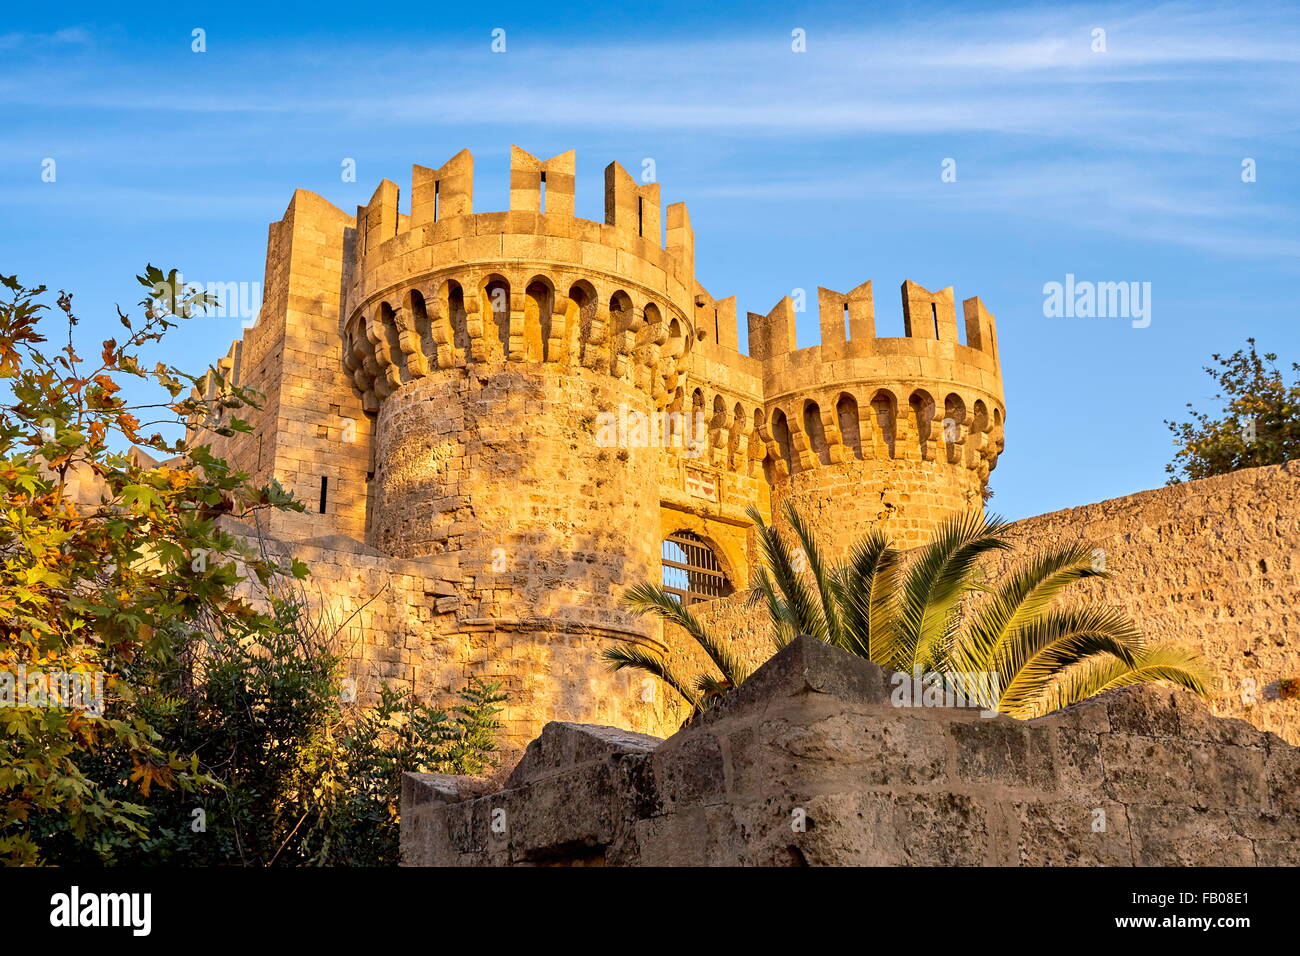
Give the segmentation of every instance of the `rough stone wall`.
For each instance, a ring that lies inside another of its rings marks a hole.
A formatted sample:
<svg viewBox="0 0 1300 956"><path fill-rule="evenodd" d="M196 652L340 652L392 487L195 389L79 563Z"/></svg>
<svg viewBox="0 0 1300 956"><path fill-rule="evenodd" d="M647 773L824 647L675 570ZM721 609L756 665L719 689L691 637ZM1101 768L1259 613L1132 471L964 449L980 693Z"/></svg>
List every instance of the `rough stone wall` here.
<svg viewBox="0 0 1300 956"><path fill-rule="evenodd" d="M877 339L868 284L843 297L823 289L823 344L798 350L789 299L751 325L751 355L740 354L735 300L713 298L695 278L694 235L684 203L661 208L659 185L639 183L616 163L605 169L605 222L574 217L575 157L571 152L544 160L513 149L509 212L473 211L473 157L463 151L439 168L414 167L408 213L396 184L385 179L353 216L302 190L269 233L265 305L256 325L219 365L237 382L265 393L253 436L214 440L212 450L261 480L277 479L305 502L307 513L267 516L261 534L316 567L312 584L320 604L344 606L357 633L357 675L400 683L443 700L472 672L502 680L511 695L506 746L522 747L548 719L606 721L660 734L676 727L683 709L637 676L610 673L597 654L612 640L631 640L662 648L659 624L627 614L620 597L634 583L659 580L659 544L674 531L692 531L711 545L735 587L747 586L755 557L750 505L766 516L782 492L807 501L817 523L841 535L886 518L902 534L914 536L948 511L969 507L1001 450L1002 403L992 319L975 298L966 302L966 343L959 345L952 293L904 286L905 339ZM674 420L673 432L600 441L601 417ZM886 423L873 403L883 389L891 396ZM851 340L833 319L838 306L851 318ZM868 479L881 485L874 502L861 491Z"/></svg>
<svg viewBox="0 0 1300 956"><path fill-rule="evenodd" d="M610 641L610 629L572 621L485 617L463 597L475 593L476 570L462 568L458 552L398 559L341 535L306 542L271 539L250 526L226 519L230 531L244 535L273 554L300 558L312 571L301 587L312 617L328 633L336 633L361 705L372 703L383 683L414 692L436 705L450 706L471 676L499 684L506 695L498 746L507 765L547 721L574 718L644 728L664 734L673 732L687 715L682 705L647 687L649 680L631 672L611 674L597 656ZM654 642L629 632L625 638Z"/></svg>
<svg viewBox="0 0 1300 956"><path fill-rule="evenodd" d="M283 326L283 370L274 467L279 480L308 504L306 515L279 515L273 523L274 532L282 537L305 539L325 534L342 533L358 539L364 536L368 479L372 466L370 425L357 393L338 372L344 358L340 312L345 282L351 266L354 219L313 194L299 190L291 207L292 240ZM320 510L322 479L327 479L324 512Z"/></svg>
<svg viewBox="0 0 1300 956"><path fill-rule="evenodd" d="M898 548L912 548L927 542L941 523L954 514L983 510L982 490L985 484L975 471L941 462L912 459L853 459L794 474L777 484L773 496L775 511L781 515L787 502L792 503L809 524L828 557L847 559L852 549L873 526L883 530Z"/></svg>
<svg viewBox="0 0 1300 956"><path fill-rule="evenodd" d="M610 728L553 723L545 729L498 792L473 779L406 773L401 809L403 862L413 866L611 865L646 866L763 865L1125 866L1290 865L1300 864L1300 750L1241 721L1213 717L1193 694L1151 685L1114 691L1062 712L1027 722L951 707L896 707L891 677L874 665L804 637L790 646L717 707L666 741Z"/></svg>
<svg viewBox="0 0 1300 956"><path fill-rule="evenodd" d="M1212 708L1217 715L1242 718L1300 744L1300 700L1281 697L1278 680L1300 677L1300 565L1296 544L1300 537L1300 461L1178 484L1014 522L1011 529L1023 549L1081 542L1102 550L1109 578L1086 581L1073 592L1079 599L1099 601L1130 613L1150 640L1172 643L1201 653L1216 676Z"/></svg>
<svg viewBox="0 0 1300 956"><path fill-rule="evenodd" d="M475 582L483 612L509 617L520 603L532 614L586 617L618 597L616 591L653 574L658 565L657 480L653 448L602 448L591 439L598 410L620 402L648 409L643 395L624 384L578 369L500 363L435 375L405 388L386 401L378 418L374 542L384 552L405 557L459 551L464 568L480 568ZM630 621L621 618L600 622L628 629Z"/></svg>
<svg viewBox="0 0 1300 956"><path fill-rule="evenodd" d="M279 538L305 539L341 533L360 540L364 537L368 475L371 470L371 424L352 385L340 373L343 359L340 306L354 232L354 219L313 193L298 189L283 218L269 229L263 304L258 320L219 365L230 381L263 394L258 408L239 408L225 414L248 421L254 431L225 437L206 432L191 432L189 440L210 445L213 452L262 482L274 478L307 504L306 514L275 514L268 528ZM320 509L322 478L327 480L324 512ZM215 382L209 381L209 396L215 393Z"/></svg>
<svg viewBox="0 0 1300 956"><path fill-rule="evenodd" d="M378 418L373 537L380 550L401 557L454 554L460 570L460 601L454 613L461 632L491 640L493 677L506 678L512 707L541 722L578 709L641 721L631 673L612 675L598 656L613 641L638 641L660 650L653 622L623 610L619 598L628 587L657 576L659 556L657 481L654 448L602 448L591 439L598 410L622 403L650 413L645 395L628 385L583 368L488 362L468 370L450 369L403 387L384 402Z"/></svg>

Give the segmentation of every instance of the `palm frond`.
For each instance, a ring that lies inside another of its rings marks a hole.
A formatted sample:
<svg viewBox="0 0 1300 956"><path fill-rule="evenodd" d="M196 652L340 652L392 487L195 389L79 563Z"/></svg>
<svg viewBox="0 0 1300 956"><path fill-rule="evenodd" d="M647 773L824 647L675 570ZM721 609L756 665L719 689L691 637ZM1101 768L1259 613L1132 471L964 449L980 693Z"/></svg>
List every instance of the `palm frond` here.
<svg viewBox="0 0 1300 956"><path fill-rule="evenodd" d="M1168 681L1204 694L1209 678L1200 658L1169 646L1147 647L1131 618L1107 607L1053 608L1070 584L1104 574L1091 568L1092 551L1081 545L1054 549L1031 557L994 586L984 584L981 557L1009 547L1002 519L973 512L946 520L927 544L905 557L878 529L868 532L842 564L829 562L806 521L788 504L783 512L808 560L810 575L796 572L792 545L752 507L747 511L755 526L761 556L745 606L765 608L777 650L803 632L900 672L940 670L953 673L970 695L1015 717L1033 717L1112 688L1151 681ZM628 590L624 601L636 614L652 613L684 630L703 649L722 675L703 674L692 684L671 673L660 656L635 644L607 650L604 658L616 667L637 667L661 678L698 710L744 681L749 672L728 645L716 639L698 618L661 587L647 583Z"/></svg>
<svg viewBox="0 0 1300 956"><path fill-rule="evenodd" d="M751 506L746 512L754 522L765 567L782 599L786 613L785 620L799 633L807 634L823 641L828 641L828 628L816 598L795 570L792 550L773 525L768 525L757 510Z"/></svg>
<svg viewBox="0 0 1300 956"><path fill-rule="evenodd" d="M1153 645L1143 649L1130 664L1112 657L1093 657L1060 675L1044 692L1029 716L1036 716L1060 709L1115 688L1162 681L1186 688L1203 697L1207 696L1211 678L1203 660L1199 655L1168 645Z"/></svg>
<svg viewBox="0 0 1300 956"><path fill-rule="evenodd" d="M777 592L771 578L767 573L765 568L760 567L754 573L751 584L742 605L747 609L755 609L761 606L766 612L772 628L771 633L772 644L775 651L779 651L789 644L800 632L790 622L790 612L784 601Z"/></svg>
<svg viewBox="0 0 1300 956"><path fill-rule="evenodd" d="M834 587L835 569L827 566L811 529L791 502L787 502L785 510L786 519L795 533L803 550L819 598L820 610L820 620L824 622L825 634L822 639L835 646L847 649L842 624L840 609Z"/></svg>
<svg viewBox="0 0 1300 956"><path fill-rule="evenodd" d="M1092 570L1092 552L1081 544L1039 553L1012 571L1000 585L986 590L988 596L980 600L961 636L960 647L962 652L979 661L987 660L1010 635L1031 622L1051 607L1064 590L1072 584L1086 578L1104 576L1104 572Z"/></svg>
<svg viewBox="0 0 1300 956"><path fill-rule="evenodd" d="M754 575L752 593L754 601L763 604L767 612L772 628L773 640L776 650L783 649L798 633L797 627L791 623L791 614L783 599L777 592L776 587L766 567L759 567Z"/></svg>
<svg viewBox="0 0 1300 956"><path fill-rule="evenodd" d="M625 642L602 650L601 659L611 665L611 670L636 669L653 675L669 686L696 710L700 709L700 701L688 682L673 672L660 655L638 644Z"/></svg>
<svg viewBox="0 0 1300 956"><path fill-rule="evenodd" d="M840 568L835 583L836 598L841 608L845 646L853 653L884 666L891 667L897 662L897 593L901 570L901 553L892 547L884 533L873 528L855 547L847 564Z"/></svg>
<svg viewBox="0 0 1300 956"><path fill-rule="evenodd" d="M987 518L974 511L952 517L942 523L929 543L925 545L909 564L902 583L899 619L898 650L907 671L918 665L924 670L941 663L958 617L961 599L977 588L972 573L980 556L993 551L1011 548L1001 533L1005 523L998 517Z"/></svg>
<svg viewBox="0 0 1300 956"><path fill-rule="evenodd" d="M742 683L748 675L748 668L728 647L716 638L703 623L671 594L658 585L645 582L628 589L624 596L624 603L636 615L653 614L665 621L681 627L704 651L725 677L734 684Z"/></svg>
<svg viewBox="0 0 1300 956"><path fill-rule="evenodd" d="M1050 682L1064 670L1096 655L1104 655L1131 667L1143 649L1141 634L1128 616L1115 609L1102 607L1085 607L1055 610L1045 613L1013 633L983 661L971 660L970 665L974 670L992 672L998 676L1003 711L1017 716L1041 695Z"/></svg>

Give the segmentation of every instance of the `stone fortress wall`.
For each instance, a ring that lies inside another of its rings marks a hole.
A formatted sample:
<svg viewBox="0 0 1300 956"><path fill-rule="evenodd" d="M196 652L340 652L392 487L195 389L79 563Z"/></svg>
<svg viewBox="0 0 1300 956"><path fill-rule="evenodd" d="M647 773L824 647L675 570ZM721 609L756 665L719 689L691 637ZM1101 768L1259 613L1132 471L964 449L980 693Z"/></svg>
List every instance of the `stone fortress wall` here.
<svg viewBox="0 0 1300 956"><path fill-rule="evenodd" d="M1075 597L1118 607L1137 621L1148 639L1200 651L1217 677L1210 708L1216 715L1239 718L1300 744L1300 699L1285 696L1278 682L1300 678L1300 557L1300 460L1168 486L1026 519L1011 525L1018 548L1083 543L1098 549L1111 577L1081 582Z"/></svg>
<svg viewBox="0 0 1300 956"><path fill-rule="evenodd" d="M794 305L785 297L768 315L748 314L750 355L740 353L735 299L715 299L694 276L694 235L684 203L660 208L659 184L638 183L616 162L604 170L605 222L574 217L576 158L571 151L544 161L514 147L507 212L473 212L473 158L464 150L439 168L415 167L405 213L397 184L385 180L354 216L301 189L269 233L264 306L255 326L218 362L205 387L215 395L225 379L264 393L253 434L201 439L258 480L276 479L308 505L304 514L276 514L247 532L309 563L319 604L348 624L363 692L386 680L444 700L472 674L501 681L510 696L506 746L521 747L550 719L593 721L666 734L684 713L630 674L611 674L597 656L612 641L633 641L667 651L659 625L624 610L620 597L631 584L658 579L661 542L671 533L690 532L706 542L734 587L746 586L755 554L749 505L767 517L783 500L794 500L838 551L875 522L910 546L951 513L981 506L986 480L1002 449L1005 416L993 318L977 298L963 302L963 344L951 288L934 294L910 282L903 284L904 338L876 338L871 283L844 294L819 289L822 344L797 348Z"/></svg>
<svg viewBox="0 0 1300 956"><path fill-rule="evenodd" d="M257 323L217 364L205 387L214 395L223 377L264 393L252 434L202 440L258 480L276 479L307 504L305 514L276 514L246 532L308 563L317 604L347 626L363 695L388 680L442 702L472 675L501 682L509 696L505 746L518 751L551 719L599 723L667 737L680 725L685 710L644 678L610 673L597 656L612 641L640 642L695 670L690 643L620 606L629 585L659 578L661 541L686 531L706 542L734 587L746 587L756 555L749 505L766 517L792 500L837 556L871 526L881 526L904 548L921 544L944 517L982 506L988 478L1003 447L1005 417L994 320L979 299L965 299L959 329L954 294L903 283L904 338L877 338L872 285L818 293L821 343L798 348L792 300L748 317L749 355L740 352L735 298L714 298L694 277L694 233L684 203L660 209L659 185L638 183L615 162L604 171L605 222L573 216L576 162L572 151L544 161L512 149L509 212L473 212L473 159L465 150L437 169L415 166L406 213L396 184L387 181L352 215L301 189L269 232L264 305ZM1221 676L1213 707L1298 741L1297 704L1280 696L1278 680L1299 675L1289 642L1299 587L1291 547L1297 528L1295 471L1289 466L1195 482L1017 522L1026 543L1084 540L1105 550L1113 579L1088 585L1094 595L1128 609L1152 637L1198 647ZM762 622L736 596L697 606L758 664L771 652Z"/></svg>
<svg viewBox="0 0 1300 956"><path fill-rule="evenodd" d="M899 693L893 674L806 636L795 641L711 709L665 741L615 728L556 722L545 727L500 787L478 778L406 773L401 798L401 853L406 866L1269 866L1300 864L1300 748L1240 720L1217 718L1190 692L1157 684L1121 688L1029 722L955 706L917 706Z"/></svg>

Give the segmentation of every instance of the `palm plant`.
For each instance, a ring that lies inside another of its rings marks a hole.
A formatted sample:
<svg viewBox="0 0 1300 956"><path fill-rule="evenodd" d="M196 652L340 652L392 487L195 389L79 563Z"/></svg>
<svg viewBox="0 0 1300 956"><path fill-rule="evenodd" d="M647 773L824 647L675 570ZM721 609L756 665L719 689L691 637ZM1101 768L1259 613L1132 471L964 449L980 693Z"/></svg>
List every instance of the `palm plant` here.
<svg viewBox="0 0 1300 956"><path fill-rule="evenodd" d="M742 661L674 596L658 585L644 583L630 588L624 596L624 602L637 614L652 613L668 623L676 625L688 634L710 659L721 676L704 673L691 680L683 678L657 653L636 644L626 643L607 648L601 656L614 670L632 668L652 674L677 692L692 708L693 714L705 709L722 694L743 682L749 676L749 670Z"/></svg>
<svg viewBox="0 0 1300 956"><path fill-rule="evenodd" d="M1199 657L1171 646L1147 644L1133 622L1120 611L1108 607L1057 606L1063 592L1078 581L1106 575L1093 567L1092 552L1079 544L1035 553L990 586L981 559L994 552L1011 550L1002 519L971 513L944 521L930 542L906 558L876 529L856 544L846 562L828 563L807 524L792 505L784 510L795 541L791 542L750 508L758 533L762 560L750 598L765 605L777 649L804 633L893 670L910 674L948 673L978 683L982 693L993 693L992 708L1023 719L1053 711L1115 687L1164 680L1205 695L1208 677ZM616 668L635 667L657 675L676 690L697 712L749 674L733 652L670 594L650 583L631 588L624 600L634 613L650 613L683 628L704 650L722 676L703 674L691 684L672 672L658 655L633 645L611 649L603 656Z"/></svg>

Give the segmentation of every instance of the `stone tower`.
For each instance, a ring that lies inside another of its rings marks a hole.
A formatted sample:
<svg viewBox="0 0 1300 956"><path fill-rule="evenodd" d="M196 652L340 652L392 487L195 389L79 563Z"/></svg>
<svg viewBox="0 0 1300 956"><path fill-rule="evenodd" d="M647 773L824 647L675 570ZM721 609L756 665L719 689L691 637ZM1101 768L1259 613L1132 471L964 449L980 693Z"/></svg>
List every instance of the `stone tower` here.
<svg viewBox="0 0 1300 956"><path fill-rule="evenodd" d="M876 338L872 285L869 281L846 294L818 289L821 345L796 349L793 307L786 297L767 316L749 314L750 352L763 363L766 434L776 453L768 457L766 473L776 507L792 501L831 551L843 557L871 523L882 523L897 543L908 548L925 542L939 523L954 513L982 509L988 477L1004 445L1002 390L993 318L977 297L963 302L966 345L959 342L952 288L932 294L909 280L901 286L905 338Z"/></svg>
<svg viewBox="0 0 1300 956"><path fill-rule="evenodd" d="M871 525L880 523L904 546L918 545L944 516L981 506L987 478L1002 447L1003 406L993 319L977 298L964 301L964 344L959 338L953 294L903 284L904 338L876 338L870 282L845 295L820 289L822 344L797 349L792 301L749 319L749 355L739 351L735 298L715 299L694 278L694 233L684 204L660 207L659 184L639 184L616 162L604 170L605 222L574 217L575 157L571 151L544 161L514 147L508 212L473 212L473 159L465 150L437 169L414 166L409 204L387 179L353 216L302 190L269 235L265 300L257 323L218 365L225 377L265 394L252 435L213 440L213 451L260 479L276 478L310 506L304 514L276 514L257 530L304 558L324 599L356 608L358 674L443 698L473 674L503 681L509 695L508 742L526 743L551 718L614 724L654 733L674 729L682 710L639 676L610 673L597 655L612 642L631 641L676 654L674 636L624 610L620 597L632 584L658 580L671 547L702 558L685 579L709 583L718 599L696 607L724 628L745 612L728 593L746 588L756 554L748 505L767 515L784 500L794 500L838 553Z"/></svg>

